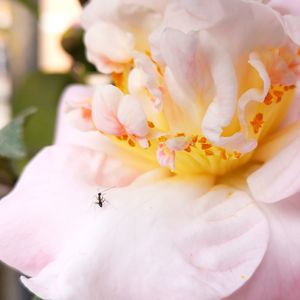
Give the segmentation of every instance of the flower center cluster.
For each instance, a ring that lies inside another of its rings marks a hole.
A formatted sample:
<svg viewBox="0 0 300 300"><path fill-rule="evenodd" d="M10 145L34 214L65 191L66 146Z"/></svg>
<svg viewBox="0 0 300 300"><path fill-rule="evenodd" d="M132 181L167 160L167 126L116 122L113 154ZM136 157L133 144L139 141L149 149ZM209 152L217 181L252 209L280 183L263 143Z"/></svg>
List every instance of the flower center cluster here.
<svg viewBox="0 0 300 300"><path fill-rule="evenodd" d="M200 131L195 133L174 131L170 129L169 122L164 109L156 112L159 117L147 116L147 125L149 133L143 137L143 143L140 143L141 137L135 134L125 133L118 135L109 135L105 133L109 137L122 148L134 153L138 159L144 160L154 165L167 167L172 171L178 174L210 173L216 175L222 175L231 171L248 162L255 151L251 151L242 153L234 149L230 149L216 145L208 140ZM265 136L275 130L280 124L286 114L290 103L295 91L295 85L286 85L279 84L271 86L263 102L255 104L252 108L246 115L246 125L249 139L255 139L258 143L262 141ZM113 74L114 84L124 92L128 94L128 70L122 74ZM222 135L227 136L231 136L240 130L241 126L236 117L234 117L231 124L224 130ZM153 90L144 87L144 96L149 103L155 103L155 95L153 95ZM168 95L162 95L162 102L167 97L171 97L165 92L166 88L158 82L158 90L162 91Z"/></svg>

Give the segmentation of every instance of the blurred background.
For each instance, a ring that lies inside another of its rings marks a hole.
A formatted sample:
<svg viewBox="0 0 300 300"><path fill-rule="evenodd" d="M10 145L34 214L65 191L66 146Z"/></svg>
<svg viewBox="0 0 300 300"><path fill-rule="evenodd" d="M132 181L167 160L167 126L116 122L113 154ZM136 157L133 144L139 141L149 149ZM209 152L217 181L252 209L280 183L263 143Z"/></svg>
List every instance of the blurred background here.
<svg viewBox="0 0 300 300"><path fill-rule="evenodd" d="M13 187L26 163L43 147L52 143L55 124L57 106L61 93L66 86L72 83L96 82L102 78L96 76L94 67L86 61L82 39L83 33L79 25L80 12L86 1L72 0L0 0L0 199ZM33 299L33 295L24 290L19 282L20 275L0 263L0 300L16 300Z"/></svg>

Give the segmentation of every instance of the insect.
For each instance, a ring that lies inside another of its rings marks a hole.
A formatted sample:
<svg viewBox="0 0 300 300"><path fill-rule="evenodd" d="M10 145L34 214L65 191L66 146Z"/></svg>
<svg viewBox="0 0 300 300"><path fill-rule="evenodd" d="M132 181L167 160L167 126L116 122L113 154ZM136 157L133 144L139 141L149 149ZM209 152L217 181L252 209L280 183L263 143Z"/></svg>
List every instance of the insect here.
<svg viewBox="0 0 300 300"><path fill-rule="evenodd" d="M100 206L98 207L103 207L103 204L106 200L100 191L97 195L97 202L94 203Z"/></svg>
<svg viewBox="0 0 300 300"><path fill-rule="evenodd" d="M97 202L94 203L100 206L98 207L101 207L102 209L104 202L108 201L104 198L104 193L109 190L113 188L114 187L109 187L111 188L108 188L101 192L98 192L96 197L97 201Z"/></svg>

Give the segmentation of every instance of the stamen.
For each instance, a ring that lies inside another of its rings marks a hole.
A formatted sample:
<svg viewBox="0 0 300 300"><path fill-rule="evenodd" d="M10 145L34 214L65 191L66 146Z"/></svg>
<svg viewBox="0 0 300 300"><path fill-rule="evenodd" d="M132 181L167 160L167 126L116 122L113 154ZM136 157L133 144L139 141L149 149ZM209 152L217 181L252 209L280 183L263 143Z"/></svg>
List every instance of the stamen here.
<svg viewBox="0 0 300 300"><path fill-rule="evenodd" d="M202 138L199 140L199 143L206 143L207 141L208 140L204 137L200 137Z"/></svg>
<svg viewBox="0 0 300 300"><path fill-rule="evenodd" d="M186 136L185 133L178 133L177 132L176 137L185 137Z"/></svg>
<svg viewBox="0 0 300 300"><path fill-rule="evenodd" d="M214 155L213 151L207 149L206 151L205 149L205 154L208 156L213 156Z"/></svg>
<svg viewBox="0 0 300 300"><path fill-rule="evenodd" d="M206 150L212 147L212 145L210 144L202 144L201 147L202 150Z"/></svg>
<svg viewBox="0 0 300 300"><path fill-rule="evenodd" d="M91 117L91 109L89 108L82 108L81 110L82 118L85 119L90 119Z"/></svg>
<svg viewBox="0 0 300 300"><path fill-rule="evenodd" d="M251 126L252 125L254 133L257 134L261 128L264 122L263 119L263 114L261 113L257 113L253 120L253 121L250 122Z"/></svg>
<svg viewBox="0 0 300 300"><path fill-rule="evenodd" d="M241 157L241 153L240 153L236 151L234 151L233 154L236 159L239 159Z"/></svg>
<svg viewBox="0 0 300 300"><path fill-rule="evenodd" d="M135 147L135 143L130 139L129 138L128 143L131 147Z"/></svg>
<svg viewBox="0 0 300 300"><path fill-rule="evenodd" d="M227 154L227 152L223 149L222 148L218 150L220 150L220 155L223 160L227 160L228 159Z"/></svg>
<svg viewBox="0 0 300 300"><path fill-rule="evenodd" d="M158 138L158 141L162 143L167 141L167 138L164 136L162 136Z"/></svg>
<svg viewBox="0 0 300 300"><path fill-rule="evenodd" d="M156 126L150 121L147 122L149 128L153 128Z"/></svg>
<svg viewBox="0 0 300 300"><path fill-rule="evenodd" d="M191 145L194 146L195 146L196 142L197 144L198 136L194 136L192 139Z"/></svg>
<svg viewBox="0 0 300 300"><path fill-rule="evenodd" d="M271 105L272 104L272 100L273 98L271 94L269 93L268 93L264 100L264 103L267 105Z"/></svg>
<svg viewBox="0 0 300 300"><path fill-rule="evenodd" d="M184 151L189 152L191 152L191 149L189 145L188 147L184 149Z"/></svg>

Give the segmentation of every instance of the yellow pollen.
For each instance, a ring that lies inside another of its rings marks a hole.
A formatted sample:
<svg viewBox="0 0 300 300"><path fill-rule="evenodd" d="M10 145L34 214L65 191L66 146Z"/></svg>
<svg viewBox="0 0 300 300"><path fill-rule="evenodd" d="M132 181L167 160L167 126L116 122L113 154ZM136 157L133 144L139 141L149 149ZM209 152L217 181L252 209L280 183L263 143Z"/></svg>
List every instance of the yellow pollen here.
<svg viewBox="0 0 300 300"><path fill-rule="evenodd" d="M186 136L185 133L178 133L177 132L176 137L185 137Z"/></svg>
<svg viewBox="0 0 300 300"><path fill-rule="evenodd" d="M267 105L271 105L272 104L272 100L273 98L271 94L269 93L268 93L264 100L264 103Z"/></svg>
<svg viewBox="0 0 300 300"><path fill-rule="evenodd" d="M253 121L250 122L251 126L252 125L254 133L257 134L261 128L264 122L263 119L263 114L261 113L257 113L253 120Z"/></svg>
<svg viewBox="0 0 300 300"><path fill-rule="evenodd" d="M212 147L212 145L210 144L202 144L201 146L202 150L206 150Z"/></svg>
<svg viewBox="0 0 300 300"><path fill-rule="evenodd" d="M239 159L241 157L241 153L240 153L236 151L234 151L233 154L236 159Z"/></svg>
<svg viewBox="0 0 300 300"><path fill-rule="evenodd" d="M129 138L128 143L131 147L135 147L135 143L130 139Z"/></svg>
<svg viewBox="0 0 300 300"><path fill-rule="evenodd" d="M164 136L162 136L158 138L158 141L161 142L166 142L167 140L168 139Z"/></svg>
<svg viewBox="0 0 300 300"><path fill-rule="evenodd" d="M128 139L128 135L123 135L118 138L121 140L127 141L126 140Z"/></svg>
<svg viewBox="0 0 300 300"><path fill-rule="evenodd" d="M191 149L189 145L188 147L184 149L184 151L189 152L191 152Z"/></svg>
<svg viewBox="0 0 300 300"><path fill-rule="evenodd" d="M226 151L223 149L219 149L221 158L224 160L227 160L228 159Z"/></svg>
<svg viewBox="0 0 300 300"><path fill-rule="evenodd" d="M207 141L208 140L204 137L200 137L202 138L198 141L201 143L206 143Z"/></svg>
<svg viewBox="0 0 300 300"><path fill-rule="evenodd" d="M206 155L209 156L210 156L214 155L213 151L206 149L205 152Z"/></svg>
<svg viewBox="0 0 300 300"><path fill-rule="evenodd" d="M195 146L196 142L197 144L198 136L196 136L192 138L192 141L191 145L194 146Z"/></svg>
<svg viewBox="0 0 300 300"><path fill-rule="evenodd" d="M153 128L156 126L150 121L147 122L149 128Z"/></svg>

